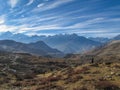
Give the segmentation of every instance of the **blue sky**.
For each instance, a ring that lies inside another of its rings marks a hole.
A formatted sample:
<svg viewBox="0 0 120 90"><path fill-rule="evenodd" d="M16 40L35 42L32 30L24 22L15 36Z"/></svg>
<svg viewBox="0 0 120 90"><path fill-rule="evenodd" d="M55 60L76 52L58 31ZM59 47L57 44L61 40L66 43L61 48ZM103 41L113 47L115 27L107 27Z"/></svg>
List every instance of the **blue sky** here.
<svg viewBox="0 0 120 90"><path fill-rule="evenodd" d="M69 34L74 33L76 33L80 35L90 37L88 36L99 37L112 37L116 35L120 34L120 0L0 0L0 32L3 32L10 31L14 33L22 33L30 35L36 35L34 34L43 35L51 35L65 33Z"/></svg>

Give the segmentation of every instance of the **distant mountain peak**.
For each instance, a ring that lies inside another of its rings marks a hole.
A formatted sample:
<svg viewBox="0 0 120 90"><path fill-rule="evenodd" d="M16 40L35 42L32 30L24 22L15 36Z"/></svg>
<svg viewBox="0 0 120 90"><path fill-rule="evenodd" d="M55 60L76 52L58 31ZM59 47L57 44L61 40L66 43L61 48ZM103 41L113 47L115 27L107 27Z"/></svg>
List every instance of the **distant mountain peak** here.
<svg viewBox="0 0 120 90"><path fill-rule="evenodd" d="M14 34L13 33L9 31L2 33L2 35L10 36Z"/></svg>

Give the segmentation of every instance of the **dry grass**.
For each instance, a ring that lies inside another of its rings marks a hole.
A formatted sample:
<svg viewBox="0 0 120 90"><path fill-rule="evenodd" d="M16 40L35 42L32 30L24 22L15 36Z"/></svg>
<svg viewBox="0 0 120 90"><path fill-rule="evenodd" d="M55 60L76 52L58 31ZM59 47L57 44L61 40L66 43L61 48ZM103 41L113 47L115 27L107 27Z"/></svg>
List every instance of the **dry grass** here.
<svg viewBox="0 0 120 90"><path fill-rule="evenodd" d="M8 89L15 90L13 89L18 90L119 90L120 88L120 63L116 62L105 62L101 63L85 64L81 65L81 62L80 62L76 60L55 59L53 59L33 56L29 55L17 55L20 57L15 60L13 55L7 55L9 54L0 56L1 63L0 64L0 90L10 90ZM7 62L9 59L9 63ZM3 63L1 62L4 61Z"/></svg>

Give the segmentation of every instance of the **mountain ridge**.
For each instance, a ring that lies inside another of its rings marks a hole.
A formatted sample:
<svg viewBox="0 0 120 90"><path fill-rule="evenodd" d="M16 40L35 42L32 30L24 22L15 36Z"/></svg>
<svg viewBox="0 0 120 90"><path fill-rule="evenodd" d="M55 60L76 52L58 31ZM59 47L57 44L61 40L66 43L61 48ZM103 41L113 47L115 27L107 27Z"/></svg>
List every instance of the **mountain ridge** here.
<svg viewBox="0 0 120 90"><path fill-rule="evenodd" d="M39 36L36 35L32 36L28 36L23 34L17 33L19 34L14 34L10 32L4 32L6 33L2 33L0 36L0 39L3 40L7 39L12 40L19 42L26 43L26 44L33 43L40 41L42 41L46 43L49 47L54 48L60 51L65 53L66 54L74 53L75 54L83 53L93 49L102 45L105 43L106 43L115 39L116 37L119 41L119 35L115 37L110 39L106 38L98 37L100 38L96 37L98 38L88 38L81 36L76 35L78 34L62 34L51 36L43 36L45 35Z"/></svg>
<svg viewBox="0 0 120 90"><path fill-rule="evenodd" d="M58 57L60 53L60 55L64 54L56 49L53 49L46 44L42 41L41 41L34 43L25 44L20 42L18 42L11 40L0 40L0 50L9 52L13 52L14 54L14 52L23 53L28 53L38 55L46 56L47 55L56 56L58 53Z"/></svg>

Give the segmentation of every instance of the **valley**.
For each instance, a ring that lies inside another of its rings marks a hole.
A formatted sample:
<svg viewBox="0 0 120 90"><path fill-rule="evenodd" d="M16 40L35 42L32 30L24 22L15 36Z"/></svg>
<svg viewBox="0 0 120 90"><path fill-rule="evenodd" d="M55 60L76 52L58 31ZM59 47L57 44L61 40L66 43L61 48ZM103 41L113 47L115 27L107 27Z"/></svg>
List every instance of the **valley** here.
<svg viewBox="0 0 120 90"><path fill-rule="evenodd" d="M26 53L13 53L0 51L0 90L119 90L120 88L120 50L120 42L119 40L117 41L113 41L98 49L98 48L88 52L84 54L72 54L67 56L63 58L55 58L49 57L37 56ZM94 58L94 62L91 62L92 58Z"/></svg>
<svg viewBox="0 0 120 90"><path fill-rule="evenodd" d="M0 90L120 90L120 0L0 0Z"/></svg>

